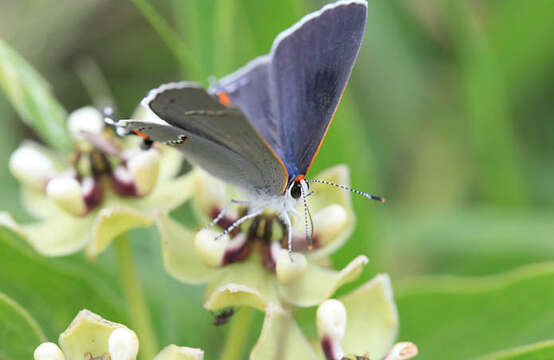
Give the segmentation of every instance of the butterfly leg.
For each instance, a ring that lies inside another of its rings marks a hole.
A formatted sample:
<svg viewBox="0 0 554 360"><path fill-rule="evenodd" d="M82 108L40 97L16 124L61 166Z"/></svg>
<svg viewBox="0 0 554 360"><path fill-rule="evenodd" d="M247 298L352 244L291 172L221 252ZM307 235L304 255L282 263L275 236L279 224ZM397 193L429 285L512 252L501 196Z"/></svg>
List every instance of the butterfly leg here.
<svg viewBox="0 0 554 360"><path fill-rule="evenodd" d="M220 211L214 219L208 224L201 229L205 230L210 228L219 222L224 216L226 212L227 212L231 205L236 204L248 205L249 201L237 200L230 200Z"/></svg>
<svg viewBox="0 0 554 360"><path fill-rule="evenodd" d="M221 233L220 234L216 236L215 240L217 240L231 232L234 229L246 221L259 215L263 212L264 208L259 208L252 211L250 212L246 215L240 218L234 222Z"/></svg>
<svg viewBox="0 0 554 360"><path fill-rule="evenodd" d="M287 240L289 256L292 263L293 262L292 253L292 227L290 218L287 212L285 211L284 211L279 215L285 224L287 228L287 232L288 240Z"/></svg>

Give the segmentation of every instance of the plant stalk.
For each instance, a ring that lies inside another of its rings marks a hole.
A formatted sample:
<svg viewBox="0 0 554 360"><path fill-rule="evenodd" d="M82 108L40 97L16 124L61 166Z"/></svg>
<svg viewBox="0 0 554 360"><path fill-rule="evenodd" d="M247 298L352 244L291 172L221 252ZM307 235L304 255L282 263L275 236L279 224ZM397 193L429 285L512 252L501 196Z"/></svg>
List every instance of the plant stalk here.
<svg viewBox="0 0 554 360"><path fill-rule="evenodd" d="M131 322L132 329L136 331L138 337L140 342L140 358L147 360L153 359L157 353L158 347L157 340L153 330L150 316L146 302L138 276L132 255L132 251L127 234L123 234L117 237L114 245L118 263L119 276L122 284L127 308L127 312Z"/></svg>
<svg viewBox="0 0 554 360"><path fill-rule="evenodd" d="M254 314L254 309L247 307L242 307L232 318L229 331L224 343L220 358L222 360L237 360L246 358L243 355L244 351L244 347L253 318Z"/></svg>

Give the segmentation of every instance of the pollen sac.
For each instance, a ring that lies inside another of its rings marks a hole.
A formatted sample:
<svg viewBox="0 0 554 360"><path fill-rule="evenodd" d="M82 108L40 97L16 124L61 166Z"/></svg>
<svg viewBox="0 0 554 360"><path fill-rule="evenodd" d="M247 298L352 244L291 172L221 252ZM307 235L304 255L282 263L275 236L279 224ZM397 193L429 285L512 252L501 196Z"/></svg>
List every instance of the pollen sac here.
<svg viewBox="0 0 554 360"><path fill-rule="evenodd" d="M46 342L41 344L35 349L34 354L34 360L65 360L65 356L59 347L55 344L51 342Z"/></svg>
<svg viewBox="0 0 554 360"><path fill-rule="evenodd" d="M46 192L48 197L64 210L73 215L84 215L87 211L87 206L83 197L81 185L78 180L72 177L57 177L48 182Z"/></svg>
<svg viewBox="0 0 554 360"><path fill-rule="evenodd" d="M135 360L138 353L139 347L139 341L136 334L131 330L127 328L122 327L114 330L110 335L108 342L109 353L112 360Z"/></svg>
<svg viewBox="0 0 554 360"><path fill-rule="evenodd" d="M14 177L21 183L39 191L44 191L47 183L50 178L54 177L56 173L54 165L51 159L41 152L38 147L31 144L22 144L11 156L9 162L9 168Z"/></svg>
<svg viewBox="0 0 554 360"><path fill-rule="evenodd" d="M344 337L346 329L346 310L343 304L339 300L331 299L324 302L319 306L316 314L317 320L317 326L318 332L321 342L322 349L328 359L341 359L345 356L342 347L341 342Z"/></svg>
<svg viewBox="0 0 554 360"><path fill-rule="evenodd" d="M137 192L139 196L143 196L151 192L156 184L158 178L160 157L158 151L154 149L152 149L145 151L140 151L135 155L130 158L127 162L127 167L134 181Z"/></svg>
<svg viewBox="0 0 554 360"><path fill-rule="evenodd" d="M218 233L210 230L200 230L195 237L195 249L198 254L206 265L212 267L218 267L222 265L225 253L230 240L228 235L223 236L216 240Z"/></svg>
<svg viewBox="0 0 554 360"><path fill-rule="evenodd" d="M79 141L84 140L83 133L85 132L97 135L101 133L104 127L104 119L102 114L95 108L91 106L86 106L73 111L68 117L68 127L74 139Z"/></svg>
<svg viewBox="0 0 554 360"><path fill-rule="evenodd" d="M313 218L313 225L318 235L319 240L323 246L337 238L344 228L348 220L348 214L343 206L333 204L321 209Z"/></svg>
<svg viewBox="0 0 554 360"><path fill-rule="evenodd" d="M126 196L144 196L150 193L156 185L159 172L159 165L160 157L158 151L154 149L144 151L135 151L127 155L128 158L125 163L117 166L112 170L111 176L114 189L119 195Z"/></svg>
<svg viewBox="0 0 554 360"><path fill-rule="evenodd" d="M303 254L299 253L289 253L287 250L281 249L278 253L276 261L276 272L277 280L282 284L290 284L295 280L301 277L305 272L307 268L307 262L306 258ZM278 246L276 242L275 245Z"/></svg>

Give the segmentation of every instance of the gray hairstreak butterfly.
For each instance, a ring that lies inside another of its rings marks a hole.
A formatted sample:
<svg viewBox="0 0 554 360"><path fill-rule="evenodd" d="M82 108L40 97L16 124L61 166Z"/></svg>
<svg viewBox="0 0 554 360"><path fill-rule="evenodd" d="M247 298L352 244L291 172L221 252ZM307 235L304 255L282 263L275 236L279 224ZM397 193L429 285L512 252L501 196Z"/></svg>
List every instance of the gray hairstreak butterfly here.
<svg viewBox="0 0 554 360"><path fill-rule="evenodd" d="M152 90L140 103L158 116L153 120L118 120L114 125L141 136L148 143L154 141L178 147L188 160L221 180L241 188L247 195L249 212L226 229L220 236L225 235L245 221L259 215L266 209L276 211L288 229L288 247L291 252L291 224L289 213L295 214L298 201L304 201L307 243L311 246L310 232L308 228L309 211L306 202L309 192L309 182L319 182L338 187L383 202L382 198L322 180L307 180L306 176L320 148L341 98L360 48L367 18L367 3L363 0L345 0L324 6L321 10L307 15L294 25L277 36L268 55L258 57L239 70L217 81L206 90L200 84L189 82L168 83ZM211 223L216 223L227 207Z"/></svg>

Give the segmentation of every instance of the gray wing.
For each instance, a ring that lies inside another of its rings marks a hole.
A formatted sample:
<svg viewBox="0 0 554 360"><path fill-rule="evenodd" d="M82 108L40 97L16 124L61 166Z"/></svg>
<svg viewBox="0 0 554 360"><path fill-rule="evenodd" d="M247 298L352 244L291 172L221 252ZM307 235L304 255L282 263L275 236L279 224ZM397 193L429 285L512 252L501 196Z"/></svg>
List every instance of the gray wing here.
<svg viewBox="0 0 554 360"><path fill-rule="evenodd" d="M240 109L236 107L225 107L198 84L185 82L163 85L151 91L141 104L148 108L159 118L152 121L121 120L120 124L130 130L137 130L147 135L154 141L176 144L190 162L201 167L213 175L225 181L248 190L274 195L282 193L287 182L287 173L282 163L263 139L250 124Z"/></svg>
<svg viewBox="0 0 554 360"><path fill-rule="evenodd" d="M297 23L277 36L273 44L270 54L255 59L239 70L221 79L209 89L214 94L225 92L233 104L239 106L244 112L248 119L284 162L290 178L306 173L317 153L340 100L359 50L365 28L367 12L367 3L362 0L346 0L327 5L318 11L307 15Z"/></svg>
<svg viewBox="0 0 554 360"><path fill-rule="evenodd" d="M277 115L280 119L283 133L284 153L282 157L291 175L306 174L319 149L345 88L360 48L365 28L367 13L367 2L358 0L350 0L329 4L317 12L308 15L295 25L279 35L272 46L270 71L271 95L277 103Z"/></svg>

